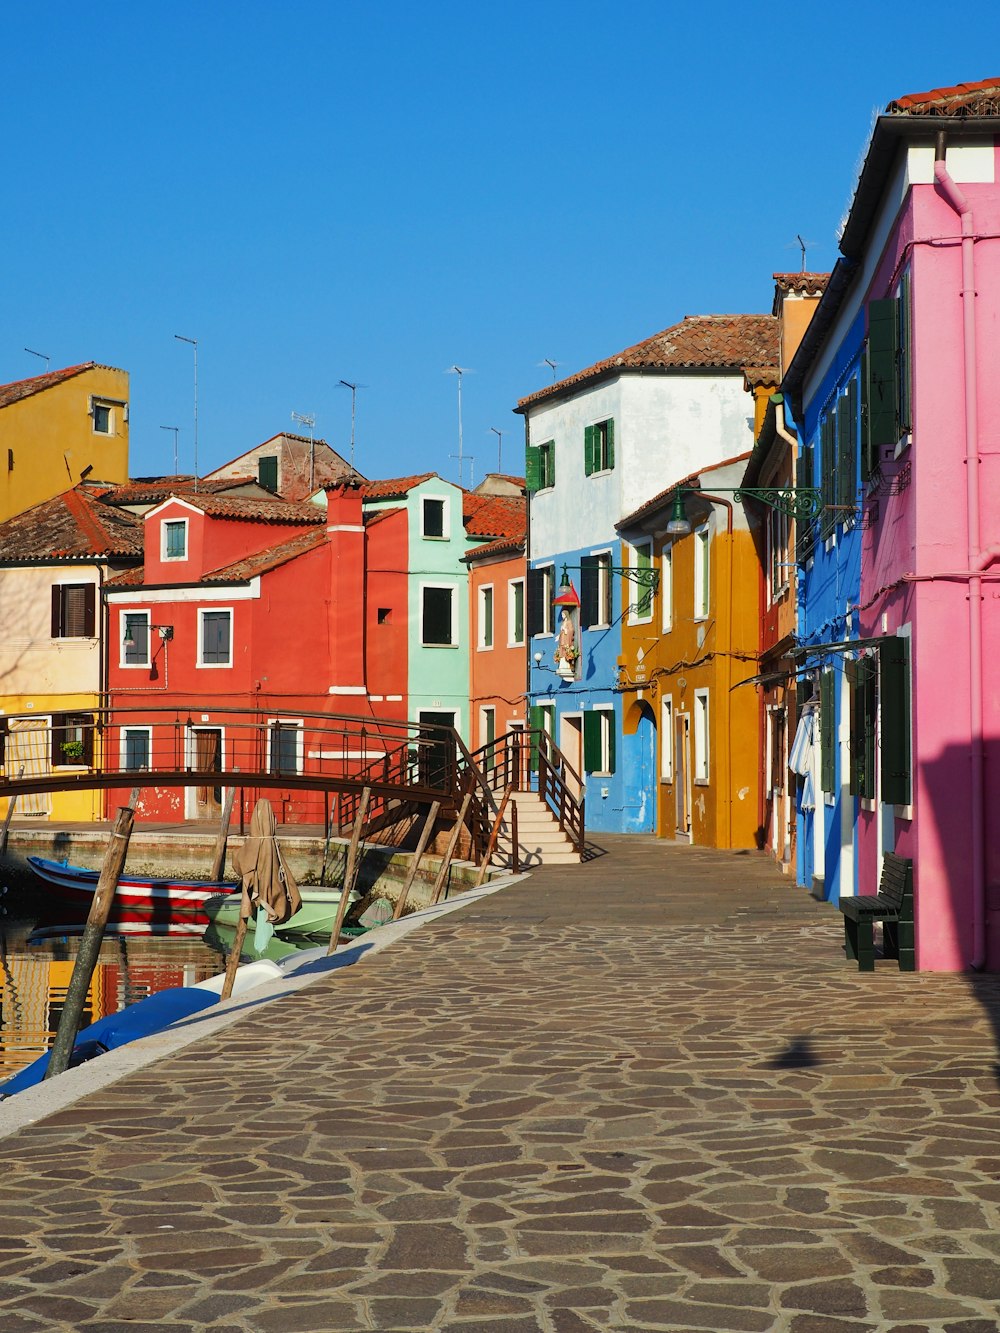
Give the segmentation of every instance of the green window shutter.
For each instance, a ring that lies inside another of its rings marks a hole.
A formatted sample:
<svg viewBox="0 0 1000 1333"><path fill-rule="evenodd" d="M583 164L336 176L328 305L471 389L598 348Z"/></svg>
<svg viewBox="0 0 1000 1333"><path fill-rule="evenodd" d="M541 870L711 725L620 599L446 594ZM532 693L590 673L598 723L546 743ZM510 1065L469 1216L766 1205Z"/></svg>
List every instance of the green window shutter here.
<svg viewBox="0 0 1000 1333"><path fill-rule="evenodd" d="M896 300L891 298L869 302L868 381L868 425L871 449L875 451L883 447L895 447L899 439L899 425L897 416L898 390L898 313Z"/></svg>
<svg viewBox="0 0 1000 1333"><path fill-rule="evenodd" d="M583 715L584 731L584 769L588 772L597 772L601 770L601 718L597 710L586 710Z"/></svg>
<svg viewBox="0 0 1000 1333"><path fill-rule="evenodd" d="M911 280L910 271L906 270L901 276L896 304L897 308L897 409L897 420L900 433L912 430L912 357Z"/></svg>
<svg viewBox="0 0 1000 1333"><path fill-rule="evenodd" d="M545 604L547 585L546 573L544 569L529 569L527 573L527 633L529 638L544 632L546 623Z"/></svg>
<svg viewBox="0 0 1000 1333"><path fill-rule="evenodd" d="M862 794L864 756L864 732L863 697L860 681L860 665L857 661L847 660L844 665L846 679L848 686L850 706L850 720L849 754L850 758L849 789L851 794L857 796Z"/></svg>
<svg viewBox="0 0 1000 1333"><path fill-rule="evenodd" d="M594 456L595 450L595 426L586 426L584 433L585 475L588 476L592 475L595 470Z"/></svg>
<svg viewBox="0 0 1000 1333"><path fill-rule="evenodd" d="M797 476L797 486L813 487L815 483L813 468L814 468L814 451L812 446L802 446L798 463Z"/></svg>
<svg viewBox="0 0 1000 1333"><path fill-rule="evenodd" d="M870 421L869 347L866 340L862 351L860 375L860 431L861 453L861 473L863 481L867 482L878 469L879 458L877 446L873 447L871 438Z"/></svg>
<svg viewBox="0 0 1000 1333"><path fill-rule="evenodd" d="M821 674L820 709L821 769L821 789L825 792L832 793L834 789L835 766L834 757L835 724L834 707L834 676L832 670L826 669Z"/></svg>
<svg viewBox="0 0 1000 1333"><path fill-rule="evenodd" d="M526 488L529 493L537 492L541 487L541 452L538 447L527 445L525 455L525 468Z"/></svg>
<svg viewBox="0 0 1000 1333"><path fill-rule="evenodd" d="M831 412L823 418L820 431L820 481L821 499L824 511L821 517L821 535L826 536L831 532L836 520L835 512L831 508L835 501L836 455L836 444L835 415Z"/></svg>
<svg viewBox="0 0 1000 1333"><path fill-rule="evenodd" d="M541 707L532 705L529 709L529 728L530 732L529 749L529 764L531 772L536 772L539 767L539 733L543 731L543 711Z"/></svg>
<svg viewBox="0 0 1000 1333"><path fill-rule="evenodd" d="M598 570L599 560L593 556L585 556L581 558L580 626L584 628L600 623L600 609L598 605L599 579Z"/></svg>
<svg viewBox="0 0 1000 1333"><path fill-rule="evenodd" d="M608 730L607 734L608 744L608 759L607 772L612 773L616 772L616 743L615 720L614 713L608 710L605 714L608 720Z"/></svg>
<svg viewBox="0 0 1000 1333"><path fill-rule="evenodd" d="M259 456L258 461L258 483L261 487L273 492L277 492L278 482L278 456Z"/></svg>
<svg viewBox="0 0 1000 1333"><path fill-rule="evenodd" d="M614 438L614 420L610 419L606 422L607 452L607 465L608 469L613 469L615 465Z"/></svg>
<svg viewBox="0 0 1000 1333"><path fill-rule="evenodd" d="M881 715L881 799L888 804L909 804L911 797L910 714L909 639L891 635L879 643L879 700Z"/></svg>
<svg viewBox="0 0 1000 1333"><path fill-rule="evenodd" d="M861 684L863 696L864 748L864 775L860 787L860 795L871 800L875 795L875 744L877 696L876 692L877 674L876 664L873 659L866 659L863 665L863 671Z"/></svg>
<svg viewBox="0 0 1000 1333"><path fill-rule="evenodd" d="M555 447L554 442L550 442L546 447L546 482L549 487L554 486L556 478L555 465Z"/></svg>

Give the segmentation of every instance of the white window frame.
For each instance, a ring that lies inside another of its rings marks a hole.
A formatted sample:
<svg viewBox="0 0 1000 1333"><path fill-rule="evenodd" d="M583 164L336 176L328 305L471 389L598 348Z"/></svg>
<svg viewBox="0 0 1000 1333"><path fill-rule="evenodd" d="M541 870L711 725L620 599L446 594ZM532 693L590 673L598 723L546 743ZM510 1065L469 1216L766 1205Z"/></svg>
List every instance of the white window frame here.
<svg viewBox="0 0 1000 1333"><path fill-rule="evenodd" d="M233 608L220 606L198 608L197 619L197 650L196 667L200 669L229 669L233 666L234 654L234 621ZM228 662L204 662L204 619L207 614L217 615L222 614L228 615L229 621L229 651Z"/></svg>
<svg viewBox="0 0 1000 1333"><path fill-rule="evenodd" d="M652 622L654 597L652 586L646 587L636 583L630 587L628 625L646 624ZM653 546L651 538L649 541L633 543L628 545L629 561L629 569L640 569L639 553L644 550L648 555L648 568L651 574L655 567L653 563ZM639 606L643 597L648 597L648 610L644 613L639 611Z"/></svg>
<svg viewBox="0 0 1000 1333"><path fill-rule="evenodd" d="M591 551L591 555L597 562L597 589L596 593L598 620L588 628L604 629L609 627L613 618L612 552L606 549L599 551Z"/></svg>
<svg viewBox="0 0 1000 1333"><path fill-rule="evenodd" d="M543 574L545 586L545 595L543 599L543 626L541 631L533 635L532 638L553 637L555 622L553 600L555 593L555 567L554 563L532 567Z"/></svg>
<svg viewBox="0 0 1000 1333"><path fill-rule="evenodd" d="M673 625L673 573L672 546L665 546L661 552L660 584L661 600L661 629L663 633L671 632Z"/></svg>
<svg viewBox="0 0 1000 1333"><path fill-rule="evenodd" d="M420 642L422 648L450 650L459 647L459 633L457 589L454 584L441 582L426 582L419 585ZM437 589L448 590L451 595L451 641L446 644L428 643L423 640L425 591L429 589Z"/></svg>
<svg viewBox="0 0 1000 1333"><path fill-rule="evenodd" d="M119 639L120 655L119 666L123 669L150 669L152 646L151 639L151 612L147 610L124 610L120 611L119 632ZM130 619L136 620L144 619L146 626L146 643L147 649L145 661L126 661L126 650L125 637Z"/></svg>
<svg viewBox="0 0 1000 1333"><path fill-rule="evenodd" d="M693 736L693 774L695 784L707 785L710 781L710 691L706 689L695 689L694 694L692 726Z"/></svg>
<svg viewBox="0 0 1000 1333"><path fill-rule="evenodd" d="M104 437L113 437L116 433L116 408L120 407L124 408L124 404L96 395L91 395L89 409L92 425L92 433ZM108 430L99 430L97 426L98 414L98 409L102 409L107 412Z"/></svg>
<svg viewBox="0 0 1000 1333"><path fill-rule="evenodd" d="M693 535L693 555L694 559L693 580L693 618L698 621L708 618L710 611L710 529L707 523L695 529Z"/></svg>
<svg viewBox="0 0 1000 1333"><path fill-rule="evenodd" d="M482 705L479 710L479 744L480 748L495 740L497 735L496 726L496 707L492 705ZM492 718L493 726L493 736L489 735L488 719Z"/></svg>
<svg viewBox="0 0 1000 1333"><path fill-rule="evenodd" d="M435 541L448 541L450 537L450 497L446 495L424 494L420 496L420 531L422 540ZM441 534L429 534L425 527L426 510L425 505L428 500L441 504L442 528Z"/></svg>
<svg viewBox="0 0 1000 1333"><path fill-rule="evenodd" d="M660 724L660 781L664 783L673 783L673 704L672 696L661 697Z"/></svg>
<svg viewBox="0 0 1000 1333"><path fill-rule="evenodd" d="M508 647L523 647L525 643L526 605L525 579L520 578L509 580L507 586L507 593ZM521 610L521 634L519 639L516 634L517 625L516 608L517 588L520 588Z"/></svg>
<svg viewBox="0 0 1000 1333"><path fill-rule="evenodd" d="M777 509L768 509L766 521L766 540L767 580L769 604L773 605L788 593L790 585L790 562L791 520L789 515Z"/></svg>
<svg viewBox="0 0 1000 1333"><path fill-rule="evenodd" d="M188 542L189 536L189 520L185 518L164 518L160 524L161 540L161 562L174 562L187 561L189 548ZM168 528L179 526L183 529L183 553L179 555L168 555Z"/></svg>
<svg viewBox="0 0 1000 1333"><path fill-rule="evenodd" d="M152 726L134 726L121 726L119 737L119 767L122 772L137 772L150 771L152 767ZM148 763L138 768L126 768L127 750L127 738L130 733L146 734L146 751Z"/></svg>
<svg viewBox="0 0 1000 1333"><path fill-rule="evenodd" d="M496 602L494 584L479 584L478 593L477 630L477 651L492 651L495 645L495 616Z"/></svg>
<svg viewBox="0 0 1000 1333"><path fill-rule="evenodd" d="M601 777L609 777L613 775L610 766L611 744L611 736L615 720L614 705L594 705L593 711L601 718L600 743L601 749L600 768L592 771L592 776Z"/></svg>
<svg viewBox="0 0 1000 1333"><path fill-rule="evenodd" d="M539 491L554 488L554 467L555 441L550 439L544 442L538 446L539 453L538 457L539 467Z"/></svg>

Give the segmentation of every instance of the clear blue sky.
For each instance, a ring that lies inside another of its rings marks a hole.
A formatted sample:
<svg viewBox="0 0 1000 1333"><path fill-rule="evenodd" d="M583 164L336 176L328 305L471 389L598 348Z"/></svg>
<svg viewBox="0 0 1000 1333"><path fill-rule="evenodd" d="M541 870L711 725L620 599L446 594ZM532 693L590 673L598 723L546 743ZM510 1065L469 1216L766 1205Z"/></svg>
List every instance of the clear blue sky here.
<svg viewBox="0 0 1000 1333"><path fill-rule="evenodd" d="M2 20L5 188L0 383L45 370L25 347L50 355L52 368L93 359L131 372L133 475L172 471L174 437L158 427L180 425L180 469L193 469L192 351L174 333L199 339L199 466L204 472L286 428L293 411L316 414L316 435L348 453L351 395L337 381L359 381L356 464L371 477L433 470L458 481L456 377L445 369L463 366L464 447L479 480L498 463L495 427L503 431L504 471L522 470L523 425L514 403L551 380L547 357L562 377L694 313L770 310L773 271L800 268L797 232L809 242L808 267L827 270L874 112L896 95L1000 74L1000 10L979 6L974 20L926 3L709 4L549 0L545 3L302 3L295 0L105 0L96 5L7 3Z"/></svg>

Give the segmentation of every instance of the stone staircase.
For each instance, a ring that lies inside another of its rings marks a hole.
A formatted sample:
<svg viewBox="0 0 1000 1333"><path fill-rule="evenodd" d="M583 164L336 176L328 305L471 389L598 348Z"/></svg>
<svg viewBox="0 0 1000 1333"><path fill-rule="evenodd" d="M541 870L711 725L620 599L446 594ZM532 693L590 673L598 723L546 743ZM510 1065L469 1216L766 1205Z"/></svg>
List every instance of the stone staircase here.
<svg viewBox="0 0 1000 1333"><path fill-rule="evenodd" d="M560 830L557 818L538 794L532 791L519 791L512 795L504 814L496 849L491 860L492 866L512 867L512 840L511 805L517 805L518 837L520 868L524 870L543 864L579 864L580 856L565 833Z"/></svg>

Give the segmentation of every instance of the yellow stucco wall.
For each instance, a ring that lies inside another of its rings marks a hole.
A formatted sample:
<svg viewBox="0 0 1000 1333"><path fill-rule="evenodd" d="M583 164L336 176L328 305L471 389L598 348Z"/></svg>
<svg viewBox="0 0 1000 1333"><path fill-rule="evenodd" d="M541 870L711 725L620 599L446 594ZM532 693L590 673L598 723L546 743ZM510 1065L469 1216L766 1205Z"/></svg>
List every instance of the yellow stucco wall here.
<svg viewBox="0 0 1000 1333"><path fill-rule="evenodd" d="M128 478L128 421L129 373L109 367L94 366L60 383L0 408L0 522L64 491L85 478L123 483ZM111 405L110 434L96 433L90 409L92 397Z"/></svg>
<svg viewBox="0 0 1000 1333"><path fill-rule="evenodd" d="M755 687L732 688L757 673L759 563L751 535L745 526L728 535L723 511L712 517L709 553L709 614L703 618L694 617L695 535L654 544L654 561L661 574L661 585L655 597L652 623L622 625L623 727L628 730L642 700L651 706L657 721L657 834L676 837L679 778L676 731L678 717L689 718L689 798L691 841L698 846L756 847L759 818L758 703ZM697 781L694 775L695 697L700 690L708 690L708 781ZM671 628L664 629L663 607L665 592L663 550L670 550ZM664 737L664 700L671 703L671 737ZM672 773L665 781L663 744L670 744Z"/></svg>

